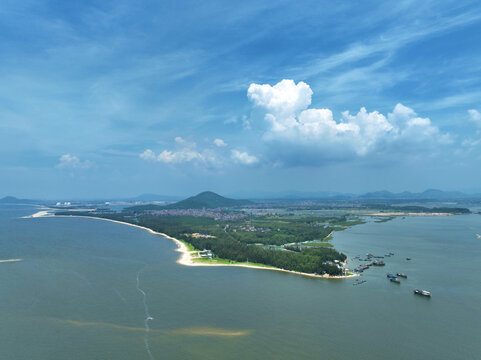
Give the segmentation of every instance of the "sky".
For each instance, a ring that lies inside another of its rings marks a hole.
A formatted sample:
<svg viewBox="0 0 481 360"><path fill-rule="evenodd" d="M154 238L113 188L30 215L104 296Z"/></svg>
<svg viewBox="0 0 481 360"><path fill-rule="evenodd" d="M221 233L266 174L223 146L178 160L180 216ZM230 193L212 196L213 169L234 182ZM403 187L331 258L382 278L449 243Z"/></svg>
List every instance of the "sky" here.
<svg viewBox="0 0 481 360"><path fill-rule="evenodd" d="M208 189L222 194L251 196L292 191L313 192L327 191L357 193L380 190L416 192L431 188L481 193L481 3L477 1L299 1L123 1L3 1L0 5L0 194L42 199L127 197L147 193L188 196Z"/></svg>

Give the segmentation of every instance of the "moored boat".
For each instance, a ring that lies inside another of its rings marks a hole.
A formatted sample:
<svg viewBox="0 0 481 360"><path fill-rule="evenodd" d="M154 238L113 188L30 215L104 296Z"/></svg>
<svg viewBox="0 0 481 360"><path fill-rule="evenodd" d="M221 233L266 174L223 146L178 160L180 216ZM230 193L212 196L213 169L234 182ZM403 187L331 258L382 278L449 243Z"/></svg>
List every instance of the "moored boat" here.
<svg viewBox="0 0 481 360"><path fill-rule="evenodd" d="M431 292L426 290L416 289L413 290L414 294L423 296L427 297L431 297Z"/></svg>
<svg viewBox="0 0 481 360"><path fill-rule="evenodd" d="M362 284L366 282L366 280L361 280L357 279L355 283L352 284L354 285L358 285Z"/></svg>
<svg viewBox="0 0 481 360"><path fill-rule="evenodd" d="M394 283L399 284L400 284L400 280L396 277L392 278L389 279L389 280Z"/></svg>
<svg viewBox="0 0 481 360"><path fill-rule="evenodd" d="M398 277L407 278L407 275L403 273L396 273L396 274Z"/></svg>

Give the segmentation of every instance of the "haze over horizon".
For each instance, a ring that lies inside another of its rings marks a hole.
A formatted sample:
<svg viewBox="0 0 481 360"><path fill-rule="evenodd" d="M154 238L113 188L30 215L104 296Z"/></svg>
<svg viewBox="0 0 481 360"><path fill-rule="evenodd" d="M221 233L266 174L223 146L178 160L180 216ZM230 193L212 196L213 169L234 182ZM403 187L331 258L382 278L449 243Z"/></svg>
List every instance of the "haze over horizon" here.
<svg viewBox="0 0 481 360"><path fill-rule="evenodd" d="M111 198L136 196L142 193L192 195L208 189L223 194L301 191L308 192L333 191L347 193L362 193L381 190L421 192L431 188L481 194L481 77L479 35L481 31L481 3L466 1L338 4L327 2L270 2L262 1L197 3L186 1L171 3L116 1L71 3L48 1L42 3L5 1L0 7L1 30L0 59L3 80L0 84L0 196L11 195L24 198Z"/></svg>

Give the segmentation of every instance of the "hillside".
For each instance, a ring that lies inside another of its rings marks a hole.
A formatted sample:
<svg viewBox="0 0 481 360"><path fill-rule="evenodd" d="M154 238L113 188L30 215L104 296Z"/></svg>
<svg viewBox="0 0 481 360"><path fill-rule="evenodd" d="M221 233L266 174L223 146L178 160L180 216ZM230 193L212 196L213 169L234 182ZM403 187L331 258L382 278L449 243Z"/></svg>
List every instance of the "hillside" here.
<svg viewBox="0 0 481 360"><path fill-rule="evenodd" d="M195 196L190 197L184 200L166 206L163 208L170 209L196 209L207 208L230 207L234 207L248 205L253 203L248 200L240 200L228 198L222 196L210 191L206 191L199 194Z"/></svg>
<svg viewBox="0 0 481 360"><path fill-rule="evenodd" d="M207 191L178 202L163 206L153 204L133 206L125 209L127 211L140 211L155 210L178 209L191 209L214 208L223 207L221 208L243 206L253 204L253 202L246 200L240 200L223 197L213 192Z"/></svg>
<svg viewBox="0 0 481 360"><path fill-rule="evenodd" d="M21 199L11 196L7 196L0 199L0 203L5 204L36 204L43 203L42 201L26 199Z"/></svg>

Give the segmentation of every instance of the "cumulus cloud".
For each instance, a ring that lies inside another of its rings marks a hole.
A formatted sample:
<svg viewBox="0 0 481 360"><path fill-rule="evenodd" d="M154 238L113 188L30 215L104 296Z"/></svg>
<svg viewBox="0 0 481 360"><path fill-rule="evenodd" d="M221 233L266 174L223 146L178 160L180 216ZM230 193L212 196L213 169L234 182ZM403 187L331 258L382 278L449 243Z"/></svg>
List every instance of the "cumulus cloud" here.
<svg viewBox="0 0 481 360"><path fill-rule="evenodd" d="M257 106L266 110L264 119L269 126L262 138L271 146L277 145L277 154L291 156L294 162L321 162L327 159L358 156L363 157L376 152L388 152L396 149L404 152L417 151L421 149L450 142L449 136L441 133L437 127L432 124L429 118L419 117L414 110L401 104L397 104L391 113L384 115L376 111L368 112L363 106L357 114L352 114L348 111L343 112L340 120L335 120L332 111L328 109L309 108L313 92L307 84L303 82L296 83L291 80L283 80L274 86L251 84L247 93L248 98Z"/></svg>
<svg viewBox="0 0 481 360"><path fill-rule="evenodd" d="M218 147L226 147L227 145L228 144L224 142L224 140L218 138L213 141L214 145L216 145Z"/></svg>
<svg viewBox="0 0 481 360"><path fill-rule="evenodd" d="M202 162L207 163L214 164L218 162L218 158L212 151L206 150L200 152L190 148L183 148L178 150L164 150L157 154L153 150L148 149L139 155L143 160L156 162L160 162L170 164L177 164L189 162Z"/></svg>
<svg viewBox="0 0 481 360"><path fill-rule="evenodd" d="M59 161L57 165L58 168L73 169L86 169L91 167L92 163L88 160L82 161L77 157L70 154L63 154L59 159Z"/></svg>
<svg viewBox="0 0 481 360"><path fill-rule="evenodd" d="M311 103L311 97L313 93L309 85L303 82L296 83L292 80L282 80L282 81L273 86L266 84L262 85L256 84L251 84L248 89L248 96L256 105L264 108L268 111L276 114L280 116L289 117L294 115L300 111L306 109Z"/></svg>
<svg viewBox="0 0 481 360"><path fill-rule="evenodd" d="M469 111L468 109L469 119L469 120L473 122L479 126L481 126L481 113L478 111L474 109L470 109Z"/></svg>
<svg viewBox="0 0 481 360"><path fill-rule="evenodd" d="M144 152L139 155L143 160L152 161L156 161L157 157L155 153L151 150L150 149L146 149Z"/></svg>
<svg viewBox="0 0 481 360"><path fill-rule="evenodd" d="M197 146L195 142L189 142L179 136L174 139L177 148L173 150L169 150L165 149L156 154L152 149L147 149L138 156L145 161L158 162L168 164L197 163L214 167L220 166L223 162L221 154L211 149L197 150ZM228 145L223 142L224 146ZM221 141L220 139L215 139Z"/></svg>
<svg viewBox="0 0 481 360"><path fill-rule="evenodd" d="M256 156L250 155L246 152L242 152L237 150L232 150L231 153L231 158L237 162L238 163L245 165L254 165L258 163L259 161L257 157Z"/></svg>

